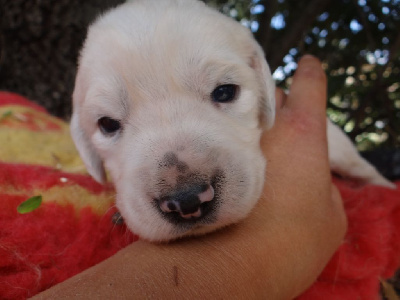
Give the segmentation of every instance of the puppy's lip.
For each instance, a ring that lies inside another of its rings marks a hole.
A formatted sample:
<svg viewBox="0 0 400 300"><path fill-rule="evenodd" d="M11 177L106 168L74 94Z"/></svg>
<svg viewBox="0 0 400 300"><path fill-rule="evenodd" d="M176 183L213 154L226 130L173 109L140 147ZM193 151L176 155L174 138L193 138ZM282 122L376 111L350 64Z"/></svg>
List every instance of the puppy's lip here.
<svg viewBox="0 0 400 300"><path fill-rule="evenodd" d="M202 212L200 207L196 212L188 214L184 214L180 213L181 217L185 219L197 218L201 217Z"/></svg>

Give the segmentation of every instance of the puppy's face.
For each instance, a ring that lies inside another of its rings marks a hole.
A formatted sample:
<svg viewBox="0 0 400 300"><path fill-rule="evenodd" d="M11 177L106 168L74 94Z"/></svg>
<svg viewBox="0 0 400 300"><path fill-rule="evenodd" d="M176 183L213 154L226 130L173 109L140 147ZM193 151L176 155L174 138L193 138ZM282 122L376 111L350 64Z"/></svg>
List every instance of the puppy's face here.
<svg viewBox="0 0 400 300"><path fill-rule="evenodd" d="M261 131L271 126L274 119L274 89L269 70L264 60L262 52L247 30L237 23L194 0L138 0L126 4L104 15L91 26L82 53L73 97L74 110L71 122L72 135L79 151L91 175L99 181L105 181L105 169L109 171L117 191L117 206L129 228L143 238L154 241L164 241L187 235L204 233L244 218L254 205L260 195L264 179L265 163L259 145Z"/></svg>

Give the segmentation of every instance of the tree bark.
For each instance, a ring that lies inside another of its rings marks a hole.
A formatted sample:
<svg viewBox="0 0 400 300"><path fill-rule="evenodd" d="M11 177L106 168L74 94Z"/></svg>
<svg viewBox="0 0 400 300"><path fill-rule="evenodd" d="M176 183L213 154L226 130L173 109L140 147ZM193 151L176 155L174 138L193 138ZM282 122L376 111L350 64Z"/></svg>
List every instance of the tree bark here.
<svg viewBox="0 0 400 300"><path fill-rule="evenodd" d="M328 6L332 1L330 0L313 0L307 2L307 6L302 10L302 14L291 24L285 25L288 27L284 34L280 36L278 40L274 41L265 46L270 49L264 49L265 52L268 53L267 57L272 72L281 64L282 60L287 53L292 48L296 47L299 42L302 41L305 34L310 28L312 24L315 20L317 16L324 12ZM260 44L264 45L263 40Z"/></svg>
<svg viewBox="0 0 400 300"><path fill-rule="evenodd" d="M259 2L264 6L264 10L259 16L258 20L259 24L259 30L255 33L255 37L260 44L264 50L267 57L270 49L269 45L270 45L272 27L271 29L271 20L276 13L278 8L278 4L277 0L264 0Z"/></svg>

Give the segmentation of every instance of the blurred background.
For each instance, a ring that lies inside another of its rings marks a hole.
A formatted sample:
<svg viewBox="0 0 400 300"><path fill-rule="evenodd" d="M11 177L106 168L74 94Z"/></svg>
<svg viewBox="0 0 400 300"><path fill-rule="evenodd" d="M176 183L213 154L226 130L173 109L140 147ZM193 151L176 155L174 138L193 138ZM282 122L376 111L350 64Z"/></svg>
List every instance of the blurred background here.
<svg viewBox="0 0 400 300"><path fill-rule="evenodd" d="M328 115L335 123L339 124L362 151L374 150L375 155L395 172L400 173L400 44L400 0L203 0L208 4L240 22L251 30L263 48L278 86L288 87L300 56L307 52L321 58L329 80ZM124 1L118 0L0 0L0 89L17 92L45 106L53 114L68 120L71 112L71 94L73 89L77 58L89 23L101 12ZM397 171L392 169L397 165Z"/></svg>

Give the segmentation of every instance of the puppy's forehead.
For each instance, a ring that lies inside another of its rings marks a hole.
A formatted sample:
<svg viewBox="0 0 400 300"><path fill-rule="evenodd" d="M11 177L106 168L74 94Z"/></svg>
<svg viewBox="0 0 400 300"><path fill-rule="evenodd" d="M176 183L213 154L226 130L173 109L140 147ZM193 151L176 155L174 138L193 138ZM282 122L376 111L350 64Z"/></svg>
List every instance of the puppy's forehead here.
<svg viewBox="0 0 400 300"><path fill-rule="evenodd" d="M109 29L113 29L129 38L133 47L138 46L151 46L155 43L171 48L184 46L198 45L222 47L235 44L239 46L243 45L239 41L243 39L243 35L251 36L249 30L230 18L225 16L210 8L200 1L196 0L138 0L134 1L129 1L125 4L113 10L104 16L99 18L95 24L95 27Z"/></svg>
<svg viewBox="0 0 400 300"><path fill-rule="evenodd" d="M201 1L187 0L136 0L123 5L102 16L90 27L80 61L80 72L86 74L80 78L89 78L90 82L82 83L83 89L92 90L93 97L88 97L84 104L92 110L91 102L97 103L99 92L105 105L113 106L112 102L121 102L121 108L134 108L128 103L142 99L158 100L175 97L178 93L202 96L210 94L217 84L231 83L239 84L252 77L249 65L254 49L251 45L253 41L249 30L233 20L207 7ZM113 111L106 107L102 108L96 107L100 111ZM121 93L130 97L118 97ZM155 101L147 102L150 106Z"/></svg>
<svg viewBox="0 0 400 300"><path fill-rule="evenodd" d="M207 7L199 1L185 0L168 0L158 1L150 0L142 1L138 0L128 3L107 14L96 22L89 31L87 47L97 47L89 53L98 52L97 58L102 59L104 63L110 63L121 70L125 70L130 76L136 72L141 72L143 76L157 78L163 75L163 72L181 71L187 68L200 69L204 67L212 68L208 66L220 62L241 63L252 55L249 45L250 34L248 30L236 22Z"/></svg>

